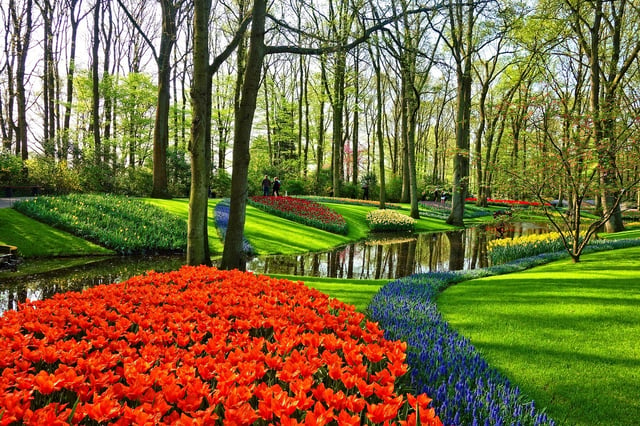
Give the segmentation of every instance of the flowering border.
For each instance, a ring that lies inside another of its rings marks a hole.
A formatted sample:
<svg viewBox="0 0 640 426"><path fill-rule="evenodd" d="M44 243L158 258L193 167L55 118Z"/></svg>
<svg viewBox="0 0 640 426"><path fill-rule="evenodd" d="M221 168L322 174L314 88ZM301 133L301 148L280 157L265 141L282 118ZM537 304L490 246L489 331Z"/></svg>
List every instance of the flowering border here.
<svg viewBox="0 0 640 426"><path fill-rule="evenodd" d="M181 423L321 425L334 421L342 425L380 424L401 425L442 425L425 394L415 396L402 391L402 379L406 372L406 344L382 338L383 332L354 308L299 283L201 266L161 274L152 272L117 284L96 286L84 291L60 294L49 300L23 304L18 311L8 311L0 320L0 423L46 424L92 422L123 424L156 424Z"/></svg>
<svg viewBox="0 0 640 426"><path fill-rule="evenodd" d="M266 212L306 225L334 233L345 235L348 233L348 226L344 217L328 207L316 202L301 198L295 197L255 196L248 199L249 204Z"/></svg>

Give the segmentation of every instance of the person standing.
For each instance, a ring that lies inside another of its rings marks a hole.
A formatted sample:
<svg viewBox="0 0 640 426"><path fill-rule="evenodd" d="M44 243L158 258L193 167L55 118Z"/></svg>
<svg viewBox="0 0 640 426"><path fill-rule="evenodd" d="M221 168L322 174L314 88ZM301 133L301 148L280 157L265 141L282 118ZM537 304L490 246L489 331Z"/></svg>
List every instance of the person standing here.
<svg viewBox="0 0 640 426"><path fill-rule="evenodd" d="M264 196L268 196L270 191L271 183L271 182L268 177L268 175L265 175L263 180L262 183L263 194Z"/></svg>
<svg viewBox="0 0 640 426"><path fill-rule="evenodd" d="M275 196L279 196L279 192L281 184L278 177L276 177L274 178L273 187L273 195Z"/></svg>

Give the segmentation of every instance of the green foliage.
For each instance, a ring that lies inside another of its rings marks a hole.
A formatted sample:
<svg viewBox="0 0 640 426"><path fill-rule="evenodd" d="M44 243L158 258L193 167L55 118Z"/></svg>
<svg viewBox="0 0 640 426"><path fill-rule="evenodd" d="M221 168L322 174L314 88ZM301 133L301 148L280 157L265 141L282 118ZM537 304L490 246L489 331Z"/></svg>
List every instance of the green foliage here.
<svg viewBox="0 0 640 426"><path fill-rule="evenodd" d="M211 190L213 194L214 198L225 198L230 197L231 191L231 175L227 171L222 169L218 169L211 178Z"/></svg>
<svg viewBox="0 0 640 426"><path fill-rule="evenodd" d="M152 170L146 167L127 167L119 172L116 176L115 187L118 194L133 196L145 196L151 193L153 186L153 174Z"/></svg>
<svg viewBox="0 0 640 426"><path fill-rule="evenodd" d="M0 183L20 183L23 177L22 172L23 164L21 158L11 153L7 150L0 150Z"/></svg>
<svg viewBox="0 0 640 426"><path fill-rule="evenodd" d="M310 187L312 183L308 180L300 179L288 179L284 183L281 178L282 185L281 190L282 194L286 193L289 195L304 195L309 193L311 189Z"/></svg>
<svg viewBox="0 0 640 426"><path fill-rule="evenodd" d="M153 207L142 201L120 196L104 195L68 195L59 197L38 197L32 200L20 202L14 205L15 209L26 215L49 225L102 245L122 254L183 252L186 248L186 222L160 208Z"/></svg>
<svg viewBox="0 0 640 426"><path fill-rule="evenodd" d="M399 202L401 198L402 194L402 178L398 176L392 176L386 183L386 191L387 201L392 202Z"/></svg>
<svg viewBox="0 0 640 426"><path fill-rule="evenodd" d="M344 182L341 187L340 193L341 197L356 199L361 198L361 190L360 185L355 185L351 182Z"/></svg>
<svg viewBox="0 0 640 426"><path fill-rule="evenodd" d="M167 152L167 170L169 181L169 192L177 197L185 197L189 194L191 178L191 170L189 162L187 160L188 154L183 150L176 150L172 148ZM143 193L147 196L151 191Z"/></svg>
<svg viewBox="0 0 640 426"><path fill-rule="evenodd" d="M53 159L39 156L28 159L24 162L28 170L29 182L43 187L46 193L64 194L81 191L81 178L77 169L69 168L66 162L55 162Z"/></svg>

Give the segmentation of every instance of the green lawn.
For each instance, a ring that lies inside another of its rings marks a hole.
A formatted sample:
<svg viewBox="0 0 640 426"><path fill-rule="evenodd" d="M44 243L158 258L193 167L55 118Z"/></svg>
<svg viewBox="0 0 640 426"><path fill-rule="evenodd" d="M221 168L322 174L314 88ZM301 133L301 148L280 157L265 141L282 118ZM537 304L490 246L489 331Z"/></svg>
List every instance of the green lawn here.
<svg viewBox="0 0 640 426"><path fill-rule="evenodd" d="M60 230L54 228L27 217L12 209L0 209L0 243L18 247L19 254L24 257L80 256L113 254L112 251Z"/></svg>
<svg viewBox="0 0 640 426"><path fill-rule="evenodd" d="M144 201L165 209L171 213L182 218L186 221L188 220L189 200L185 198L173 199L167 200L163 199L143 198ZM209 205L208 222L207 220L210 251L212 255L221 254L223 249L223 244L218 235L215 223L215 217L213 211L214 208L219 199L210 199L208 205Z"/></svg>
<svg viewBox="0 0 640 426"><path fill-rule="evenodd" d="M369 304L370 300L377 292L380 288L389 282L389 280L361 279L342 279L311 277L302 277L293 275L273 274L268 274L269 276L296 281L302 281L308 286L314 288L343 302L349 304L354 305L358 311L364 312Z"/></svg>
<svg viewBox="0 0 640 426"><path fill-rule="evenodd" d="M640 247L584 255L579 263L573 264L570 260L560 261L519 273L464 282L448 289L438 298L437 304L447 322L470 340L494 368L503 372L540 406L546 407L549 414L562 425L636 425L640 416L640 281Z"/></svg>

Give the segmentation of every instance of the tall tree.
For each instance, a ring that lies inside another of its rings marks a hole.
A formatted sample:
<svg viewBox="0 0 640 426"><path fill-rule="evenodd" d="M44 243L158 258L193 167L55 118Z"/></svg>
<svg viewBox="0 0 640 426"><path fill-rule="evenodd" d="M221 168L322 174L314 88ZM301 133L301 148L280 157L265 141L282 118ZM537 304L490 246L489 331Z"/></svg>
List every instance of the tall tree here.
<svg viewBox="0 0 640 426"><path fill-rule="evenodd" d="M17 59L15 74L15 93L17 113L17 124L15 129L16 141L15 152L25 161L28 157L27 109L26 100L27 102L25 81L26 77L25 72L33 28L33 21L32 17L33 7L33 0L27 0L19 10L15 0L9 0L9 11L13 27L11 40L13 51Z"/></svg>
<svg viewBox="0 0 640 426"><path fill-rule="evenodd" d="M186 0L160 0L162 19L162 29L158 51L151 41L143 31L140 25L122 2L122 0L118 0L119 5L123 8L133 24L140 32L152 51L158 70L158 99L154 132L153 171L153 187L151 196L155 198L171 198L168 188L167 153L169 138L169 132L168 128L170 107L171 53L176 41L177 29L180 22L179 14Z"/></svg>
<svg viewBox="0 0 640 426"><path fill-rule="evenodd" d="M189 206L187 263L191 265L210 264L207 225L207 208L209 172L209 165L207 161L207 129L210 113L208 109L210 105L211 76L209 70L209 50L208 46L209 36L209 18L211 6L211 0L194 0L193 62L193 79L191 91L192 113L191 140L189 146L189 150L191 154L191 184Z"/></svg>
<svg viewBox="0 0 640 426"><path fill-rule="evenodd" d="M598 150L602 202L605 214L609 217L606 223L607 232L616 232L624 229L620 207L616 201L619 197L621 186L620 176L616 174L617 169L616 162L620 144L616 122L619 114L619 101L627 73L633 63L637 61L640 50L640 43L637 39L637 25L632 24L630 20L637 20L637 6L628 6L627 0L616 2L606 2L602 0L592 0L584 2L575 2L566 0L565 3L571 13L569 22L589 60L590 76L590 110L593 122L593 137ZM633 8L635 16L629 16L628 7Z"/></svg>
<svg viewBox="0 0 640 426"><path fill-rule="evenodd" d="M91 121L91 128L93 136L94 147L94 161L97 166L100 166L102 161L102 145L100 127L100 99L99 76L99 53L100 31L100 22L101 0L96 0L93 9L92 50L91 64L92 74L92 98Z"/></svg>
<svg viewBox="0 0 640 426"><path fill-rule="evenodd" d="M251 31L248 54L239 107L236 111L234 135L233 164L231 188L232 194L230 205L229 220L220 268L227 269L237 269L244 270L246 266L246 259L242 249L248 190L248 170L250 157L249 150L251 132L260 82L265 51L264 39L265 35L266 0L254 0L253 5Z"/></svg>

